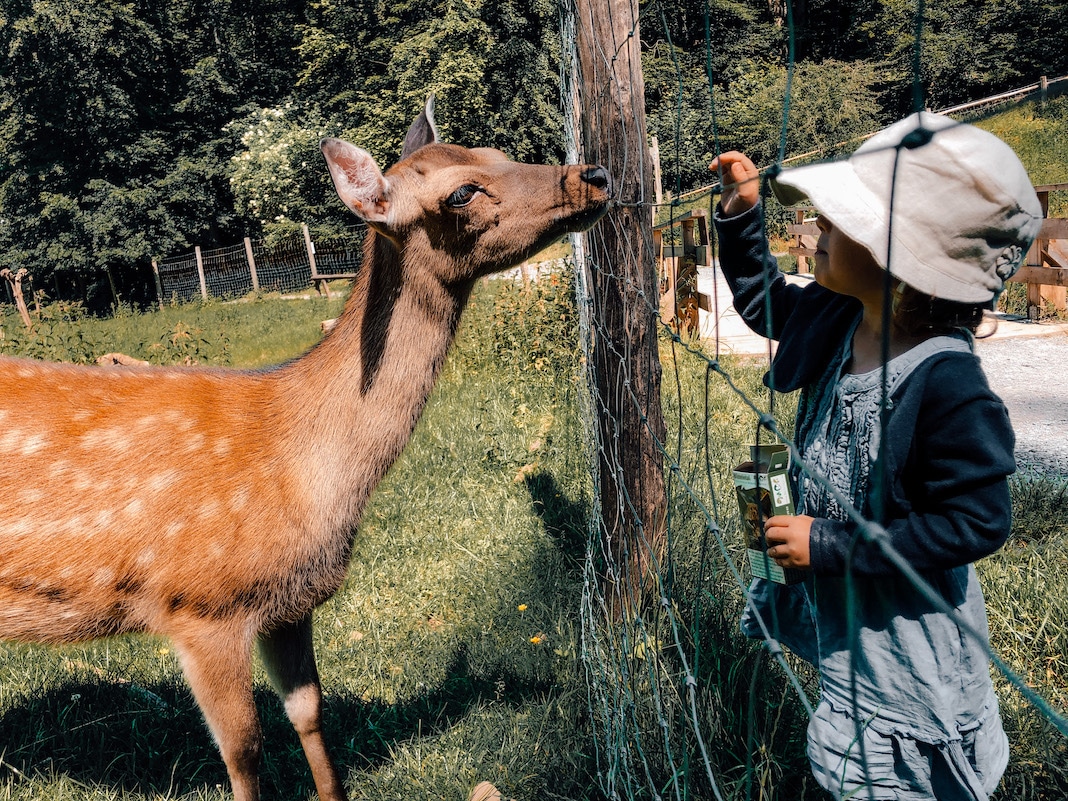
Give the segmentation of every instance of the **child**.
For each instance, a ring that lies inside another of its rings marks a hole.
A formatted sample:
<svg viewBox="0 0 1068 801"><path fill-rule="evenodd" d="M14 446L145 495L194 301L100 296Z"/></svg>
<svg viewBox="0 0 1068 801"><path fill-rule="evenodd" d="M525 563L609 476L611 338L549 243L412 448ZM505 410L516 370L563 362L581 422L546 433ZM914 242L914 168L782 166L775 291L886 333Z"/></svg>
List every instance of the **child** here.
<svg viewBox="0 0 1068 801"><path fill-rule="evenodd" d="M889 127L866 142L846 161L786 169L772 183L788 206L807 196L820 214L813 284L787 284L762 235L758 172L749 158L733 151L713 161L724 188L716 218L721 262L739 312L751 328L780 342L767 381L778 392L800 389L795 438L806 469L796 469L798 515L771 517L765 525L769 557L779 565L809 571L803 583L786 587L755 578L741 626L748 635L760 637L756 614L791 648L819 668L821 698L808 729L808 753L817 782L840 798L984 800L998 784L1009 757L984 647L920 594L849 519L840 498L885 528L889 543L976 632L988 633L983 597L972 562L999 549L1009 535L1011 510L1007 478L1014 470L1014 437L1005 407L990 390L972 346L974 331L1038 233L1043 213L1024 168L1010 148L991 134L941 116L923 112Z"/></svg>

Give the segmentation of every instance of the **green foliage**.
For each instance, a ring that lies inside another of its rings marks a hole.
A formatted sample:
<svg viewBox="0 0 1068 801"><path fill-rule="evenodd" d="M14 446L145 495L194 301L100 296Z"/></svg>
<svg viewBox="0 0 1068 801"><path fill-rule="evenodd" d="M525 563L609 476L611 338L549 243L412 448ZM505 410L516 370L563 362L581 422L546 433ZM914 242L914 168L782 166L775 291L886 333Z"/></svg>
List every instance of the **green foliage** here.
<svg viewBox="0 0 1068 801"><path fill-rule="evenodd" d="M208 244L215 236L235 237L229 230L235 220L227 173L234 144L222 128L264 89L274 93L289 85L264 59L273 59L276 67L286 64L285 48L271 49L295 34L280 24L304 3L274 2L255 4L246 11L225 12L223 6L174 0L165 4L127 4L112 0L87 4L64 0L24 3L9 1L0 12L0 46L5 54L5 68L0 71L0 227L0 265L29 267L40 285L70 290L98 311L116 301L109 286L113 281L122 300L143 301L151 282L144 279L149 260L194 242Z"/></svg>
<svg viewBox="0 0 1068 801"><path fill-rule="evenodd" d="M1068 11L1062 3L997 0L979 4L965 0L942 0L925 8L920 75L928 102L935 108L945 107L969 99L976 99L1037 81L1039 75L1060 76L1068 72L1068 58L1063 47L1045 51L1045 46L1068 21ZM901 40L899 50L906 50L906 41Z"/></svg>
<svg viewBox="0 0 1068 801"><path fill-rule="evenodd" d="M747 153L759 164L769 164L779 159L780 147L784 144L784 156L789 157L817 150L825 158L842 149L855 150L858 137L880 128L882 121L877 89L878 73L871 66L861 63L827 61L820 64L798 64L792 78L789 107L785 107L787 80L787 70L779 65L752 62L742 71L721 103L723 125L732 134L724 140L723 149L739 149ZM781 143L784 122L784 113L788 114L785 144Z"/></svg>
<svg viewBox="0 0 1068 801"><path fill-rule="evenodd" d="M995 134L1011 146L1024 164L1033 183L1037 185L1068 183L1068 94L1049 99L1046 103L1033 102L1003 110L996 109L994 114L973 121L976 125ZM1060 192L1050 196L1050 216L1068 216L1068 193Z"/></svg>
<svg viewBox="0 0 1068 801"><path fill-rule="evenodd" d="M27 333L18 315L10 313L0 317L0 354L88 364L106 353L115 352L159 364L237 365L260 367L274 365L310 348L321 337L320 322L339 314L342 302L339 298L282 301L275 297L232 303L192 303L167 307L163 310L137 314L128 306L121 307L110 320L87 315L83 304L60 302L42 305L39 313L33 309L34 334Z"/></svg>
<svg viewBox="0 0 1068 801"><path fill-rule="evenodd" d="M814 62L830 59L854 62L864 61L881 69L885 85L884 110L895 119L921 106L937 109L985 97L1037 81L1039 75L1058 76L1068 73L1068 55L1056 43L1068 20L1068 10L1063 3L1013 0L940 0L923 4L922 37L917 41L916 4L908 0L813 0L795 8L797 59Z"/></svg>
<svg viewBox="0 0 1068 801"><path fill-rule="evenodd" d="M832 61L798 64L791 79L789 107L784 106L787 95L787 68L772 62L748 60L733 64L733 77L725 91L720 88L710 100L703 68L692 55L659 44L642 55L650 105L648 114L649 128L658 135L665 190L676 194L713 182L707 167L717 151L740 149L763 166L779 160L782 145L786 158L816 151L824 158L855 147L858 138L880 127L883 119L878 86L881 73L869 64ZM787 138L782 144L784 113L788 113ZM715 106L715 133L712 124L712 102Z"/></svg>
<svg viewBox="0 0 1068 801"><path fill-rule="evenodd" d="M91 364L99 356L108 350L107 340L101 333L81 324L85 316L83 304L63 302L41 306L39 313L33 314L34 329L27 330L18 315L13 314L0 317L0 354L51 361L61 361L79 364Z"/></svg>
<svg viewBox="0 0 1068 801"><path fill-rule="evenodd" d="M1068 485L1063 477L1019 476L1011 481L1014 520L1012 537L1000 551L977 564L986 595L992 647L1027 684L1063 713L1068 706L1068 631L1054 623L1068 616L1068 571L1063 547L1068 533ZM1004 800L1060 798L1068 787L1068 741L996 673L1001 712L1012 749L1011 762L995 797Z"/></svg>
<svg viewBox="0 0 1068 801"><path fill-rule="evenodd" d="M712 182L708 167L715 150L715 133L711 114L712 106L704 64L694 56L668 46L666 42L659 42L652 48L643 52L643 69L646 85L647 107L647 123L651 133L657 136L665 191L677 195L685 190ZM721 110L717 105L717 123L722 124L718 117Z"/></svg>
<svg viewBox="0 0 1068 801"><path fill-rule="evenodd" d="M149 344L143 350L147 351L149 361L158 364L174 364L191 365L214 364L226 365L230 363L229 342L223 332L210 339L203 329L192 327L180 321L174 327L164 333L157 342Z"/></svg>
<svg viewBox="0 0 1068 801"><path fill-rule="evenodd" d="M483 291L492 299L492 306L484 305L466 314L462 324L464 328L477 327L483 332L479 338L469 337L457 343L459 362L485 369L492 364L497 369L506 370L526 381L546 381L552 383L573 374L574 366L573 346L577 323L577 311L575 305L573 265L565 262L566 271L553 270L519 280L497 279L487 285Z"/></svg>
<svg viewBox="0 0 1068 801"><path fill-rule="evenodd" d="M336 120L337 131L370 152L386 167L398 157L406 128L432 91L438 98L437 122L444 138L457 144L495 146L522 160L558 160L562 150L562 132L556 90L559 52L556 8L551 3L485 2L481 0L436 0L432 2L407 2L384 7L371 0L349 4L314 3L310 8L310 22L302 28L300 83L326 119Z"/></svg>
<svg viewBox="0 0 1068 801"><path fill-rule="evenodd" d="M0 90L0 266L25 267L57 297L83 300L96 313L120 302L151 302L150 259L304 223L333 232L350 222L331 190L316 144L322 134L340 135L367 149L387 168L397 158L405 129L432 90L438 96L438 122L444 137L461 144L497 146L519 160L555 162L563 157L563 122L558 89L562 49L557 6L545 0L409 0L388 4L378 1L273 0L238 5L187 0L79 3L69 0L1 0L0 47L5 54ZM915 48L914 7L903 0L813 0L792 9L796 57L786 156L822 149L870 131L922 101L937 108L1068 71L1068 56L1054 34L1068 26L1064 3L1014 0L943 0L926 4L922 48ZM672 194L708 183L707 164L717 148L742 147L764 165L779 155L789 39L785 3L751 0L680 1L672 5L646 0L640 16L649 129L659 140L665 188Z"/></svg>

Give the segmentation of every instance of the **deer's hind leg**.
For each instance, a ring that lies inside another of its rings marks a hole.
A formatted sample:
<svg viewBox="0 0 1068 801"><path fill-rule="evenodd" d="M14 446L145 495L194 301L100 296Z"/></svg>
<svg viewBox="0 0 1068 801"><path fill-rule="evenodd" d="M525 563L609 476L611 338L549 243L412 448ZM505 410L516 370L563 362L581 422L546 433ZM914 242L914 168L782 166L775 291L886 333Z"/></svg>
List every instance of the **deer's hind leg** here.
<svg viewBox="0 0 1068 801"><path fill-rule="evenodd" d="M287 715L299 736L321 801L345 801L346 794L324 740L322 730L322 698L320 681L315 661L312 639L312 618L310 613L299 622L281 625L262 635L259 642L261 655L272 684L283 701Z"/></svg>
<svg viewBox="0 0 1068 801"><path fill-rule="evenodd" d="M196 625L172 636L186 678L224 760L231 783L235 801L258 801L260 797L258 771L262 746L261 732L252 692L251 661L251 636L235 629L233 624L198 621Z"/></svg>

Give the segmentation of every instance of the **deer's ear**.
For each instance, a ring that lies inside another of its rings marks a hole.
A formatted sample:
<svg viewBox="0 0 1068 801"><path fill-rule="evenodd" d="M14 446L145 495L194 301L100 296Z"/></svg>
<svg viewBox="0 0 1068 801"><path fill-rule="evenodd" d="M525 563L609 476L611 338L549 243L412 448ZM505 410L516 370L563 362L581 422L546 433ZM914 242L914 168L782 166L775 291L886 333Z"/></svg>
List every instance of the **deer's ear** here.
<svg viewBox="0 0 1068 801"><path fill-rule="evenodd" d="M434 117L435 97L432 92L428 97L424 109L414 121L406 134L401 156L402 159L410 155L423 146L439 141L438 133Z"/></svg>
<svg viewBox="0 0 1068 801"><path fill-rule="evenodd" d="M328 138L321 141L321 148L327 162L332 179L339 196L346 206L365 221L385 223L389 209L389 183L369 153L340 139Z"/></svg>

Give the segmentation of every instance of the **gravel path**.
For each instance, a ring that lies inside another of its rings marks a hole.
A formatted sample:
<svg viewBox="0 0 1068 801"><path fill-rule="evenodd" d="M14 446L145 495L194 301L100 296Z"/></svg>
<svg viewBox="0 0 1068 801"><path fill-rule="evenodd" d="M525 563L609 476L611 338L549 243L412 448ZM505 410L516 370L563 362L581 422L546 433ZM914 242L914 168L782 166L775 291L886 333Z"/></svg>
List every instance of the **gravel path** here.
<svg viewBox="0 0 1068 801"><path fill-rule="evenodd" d="M1018 467L1021 472L1068 478L1068 327L1042 325L1043 335L1035 336L1016 330L1019 323L1003 323L996 337L978 341L977 352L993 389L1006 402L1017 438L1016 449Z"/></svg>

